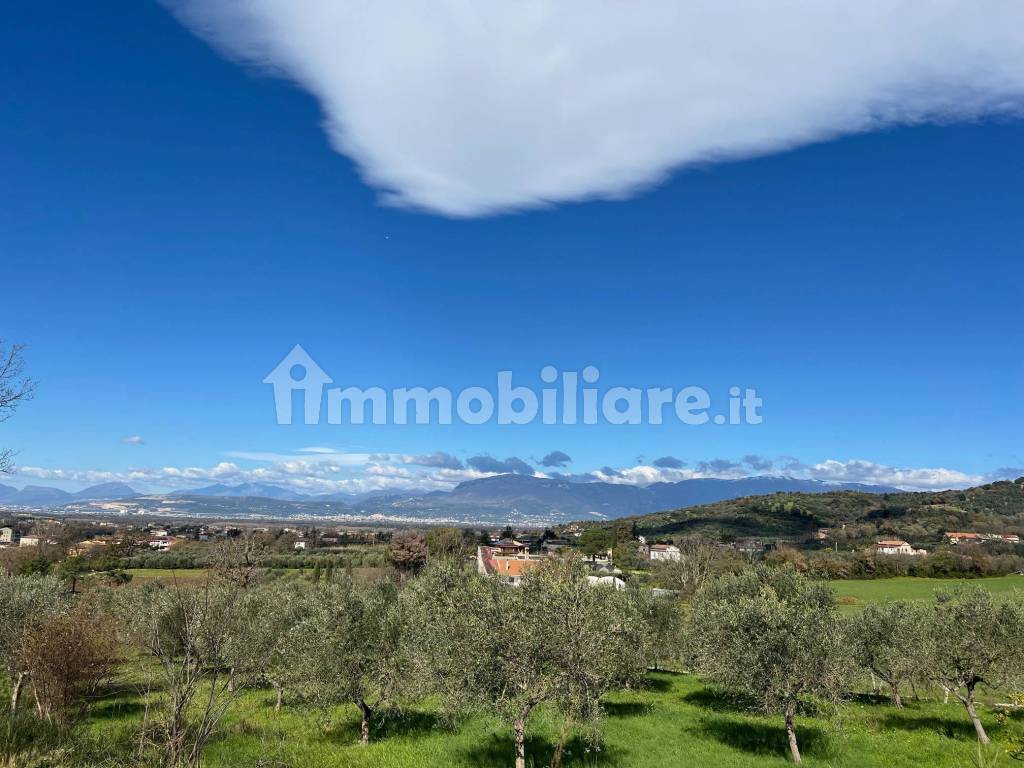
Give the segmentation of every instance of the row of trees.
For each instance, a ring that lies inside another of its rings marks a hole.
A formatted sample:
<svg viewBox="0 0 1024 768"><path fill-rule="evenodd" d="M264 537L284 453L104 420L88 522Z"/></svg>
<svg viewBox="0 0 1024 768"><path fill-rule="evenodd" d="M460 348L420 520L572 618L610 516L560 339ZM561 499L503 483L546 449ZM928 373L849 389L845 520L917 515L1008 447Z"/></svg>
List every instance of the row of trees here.
<svg viewBox="0 0 1024 768"><path fill-rule="evenodd" d="M805 579L793 567L771 568L763 565L712 581L695 599L688 629L690 659L710 679L750 699L760 710L783 715L793 760L801 762L795 720L800 709L817 700L836 702L852 690L861 675L869 674L886 684L895 706L903 707L902 692L905 686L934 685L963 704L982 744L990 742L977 711L977 696L981 686L996 689L1020 682L1024 669L1024 611L1014 602L996 602L991 593L980 588L962 588L938 595L934 604L893 603L868 607L861 613L846 620L839 614L834 595L825 585Z"/></svg>
<svg viewBox="0 0 1024 768"><path fill-rule="evenodd" d="M647 669L669 663L683 664L759 709L782 717L794 761L800 760L796 718L808 707L841 700L870 676L884 684L898 708L907 688L932 687L960 700L982 743L989 741L977 712L978 689L1016 683L1024 672L1024 616L1017 604L996 602L988 592L972 588L942 595L932 604L890 604L868 608L853 618L839 615L832 591L789 568L758 566L718 577L694 562L686 583L700 582L690 603L654 596L650 590L593 587L579 558L552 559L515 589L466 571L456 558L434 562L419 577L358 587L343 577L331 582L264 579L250 567L251 555L239 551L226 558L208 582L97 589L72 597L61 582L49 576L0 577L0 651L10 676L12 717L25 690L32 690L36 716L66 722L102 681L124 668L124 677L138 681L147 706L138 741L139 757L154 757L168 768L199 765L203 749L244 690L258 687L274 690L277 709L285 702L329 708L341 703L353 704L361 714L361 743L370 741L382 711L398 710L433 695L452 716L484 708L503 720L511 731L516 768L526 765L526 736L532 714L542 705L564 720L556 763L572 730L598 738L602 698L609 690L642 684Z"/></svg>
<svg viewBox="0 0 1024 768"><path fill-rule="evenodd" d="M788 562L799 570L819 579L869 579L908 576L931 578L971 578L1006 575L1024 571L1024 557L1018 544L963 544L956 546L944 546L922 556L879 555L872 549L864 549L853 552L832 552L826 551L804 552L788 547L783 547L766 555L764 560L775 563Z"/></svg>
<svg viewBox="0 0 1024 768"><path fill-rule="evenodd" d="M4 606L0 652L8 664L12 690L11 716L18 711L20 692L29 686L40 704L37 714L66 722L100 682L128 660L146 703L139 741L140 758L153 755L168 768L199 765L203 749L244 690L264 686L276 691L276 707L284 701L327 708L342 703L354 704L361 714L361 743L369 742L378 714L434 694L453 716L483 707L505 720L513 733L516 766L525 766L527 725L535 708L544 704L562 713L567 736L573 726L596 732L601 697L611 688L640 684L654 643L652 614L676 612L674 602L652 600L650 593L590 587L583 564L574 558L550 563L516 589L466 572L457 560L442 561L402 587L387 581L358 588L345 578L317 583L251 578L244 556L230 560L206 583L152 583L136 588L97 588L72 598L59 580L48 576L0 577L0 605ZM93 658L40 642L40 633L52 635L70 617ZM61 696L51 695L55 678L69 682Z"/></svg>

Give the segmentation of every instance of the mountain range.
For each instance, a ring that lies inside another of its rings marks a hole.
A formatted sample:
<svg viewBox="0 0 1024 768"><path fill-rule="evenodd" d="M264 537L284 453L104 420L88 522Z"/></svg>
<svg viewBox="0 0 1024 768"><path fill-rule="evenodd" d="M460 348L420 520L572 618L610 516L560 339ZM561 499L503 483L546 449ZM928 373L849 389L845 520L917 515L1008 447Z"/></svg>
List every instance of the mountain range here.
<svg viewBox="0 0 1024 768"><path fill-rule="evenodd" d="M170 508L190 515L211 516L311 517L336 516L350 519L383 517L389 520L482 523L514 522L521 524L610 519L712 503L737 498L784 492L814 494L836 491L856 491L874 494L898 492L893 487L852 483L839 483L774 476L758 476L736 479L694 479L640 486L602 482L573 482L563 479L504 474L464 482L449 491L399 492L378 491L362 494L303 495L284 487L266 484L214 485L162 495L141 497L130 487L112 482L71 494L54 488L28 486L20 491L9 486L0 486L0 503L36 507L54 507L95 500L134 499L142 508Z"/></svg>
<svg viewBox="0 0 1024 768"><path fill-rule="evenodd" d="M111 482L97 485L73 493L52 487L28 485L19 490L12 486L0 484L0 504L31 507L54 507L78 501L113 500L130 498L140 495L125 483Z"/></svg>
<svg viewBox="0 0 1024 768"><path fill-rule="evenodd" d="M361 493L303 494L277 485L258 483L245 483L236 485L215 484L196 489L174 491L168 495L177 497L186 496L201 496L227 498L257 497L285 501L327 501L356 502L368 499L389 496L414 496L426 492L402 492L377 490Z"/></svg>

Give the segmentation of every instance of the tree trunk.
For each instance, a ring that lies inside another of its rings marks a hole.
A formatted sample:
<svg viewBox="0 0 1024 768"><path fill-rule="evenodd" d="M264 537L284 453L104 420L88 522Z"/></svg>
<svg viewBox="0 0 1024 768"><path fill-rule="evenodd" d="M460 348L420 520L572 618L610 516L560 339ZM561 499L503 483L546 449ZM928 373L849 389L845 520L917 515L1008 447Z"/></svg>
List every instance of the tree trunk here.
<svg viewBox="0 0 1024 768"><path fill-rule="evenodd" d="M36 686L35 681L33 681L33 694L38 716L50 720L48 709L44 705L39 695L38 689Z"/></svg>
<svg viewBox="0 0 1024 768"><path fill-rule="evenodd" d="M963 700L965 706L975 728L980 743L986 745L990 743L990 739L987 735L975 708L973 687L969 687L967 695Z"/></svg>
<svg viewBox="0 0 1024 768"><path fill-rule="evenodd" d="M279 686L276 686L276 699L274 709L275 712L279 712L282 706L283 698L283 688Z"/></svg>
<svg viewBox="0 0 1024 768"><path fill-rule="evenodd" d="M18 673L17 677L12 686L11 697L11 712L12 716L16 713L19 703L25 679L27 674L23 671Z"/></svg>
<svg viewBox="0 0 1024 768"><path fill-rule="evenodd" d="M361 698L356 701L362 715L360 745L365 747L369 744L370 730L370 725L372 713L372 708L368 706L364 700Z"/></svg>
<svg viewBox="0 0 1024 768"><path fill-rule="evenodd" d="M566 716L563 721L563 726L561 730L560 737L551 761L550 768L560 768L565 746L571 729L572 721L570 717Z"/></svg>
<svg viewBox="0 0 1024 768"><path fill-rule="evenodd" d="M520 711L519 716L514 720L513 725L515 745L515 768L526 768L525 749L525 734L527 722L532 709L538 702L531 699L523 707Z"/></svg>
<svg viewBox="0 0 1024 768"><path fill-rule="evenodd" d="M890 682L891 695L894 706L898 709L903 709L904 705L899 691L898 686L895 682Z"/></svg>
<svg viewBox="0 0 1024 768"><path fill-rule="evenodd" d="M801 758L794 721L795 711L795 706L788 705L785 716L786 730L788 738L790 750L793 760L797 764L801 763Z"/></svg>
<svg viewBox="0 0 1024 768"><path fill-rule="evenodd" d="M525 719L521 718L517 718L513 724L515 747L515 768L526 768L525 751Z"/></svg>

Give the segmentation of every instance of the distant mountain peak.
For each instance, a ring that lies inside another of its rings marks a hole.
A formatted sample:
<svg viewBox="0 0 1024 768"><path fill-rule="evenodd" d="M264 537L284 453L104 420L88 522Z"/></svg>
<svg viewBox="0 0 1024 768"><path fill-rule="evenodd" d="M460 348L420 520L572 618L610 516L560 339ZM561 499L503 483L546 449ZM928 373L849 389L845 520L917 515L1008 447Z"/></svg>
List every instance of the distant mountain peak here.
<svg viewBox="0 0 1024 768"><path fill-rule="evenodd" d="M131 498L139 495L135 490L125 483L119 482L108 482L89 487L73 494L74 498L78 500L100 500L123 499Z"/></svg>
<svg viewBox="0 0 1024 768"><path fill-rule="evenodd" d="M172 492L170 496L199 496L222 497L255 497L289 501L304 499L303 495L291 490L277 485L258 483L244 483L232 486L219 483L195 489L185 489Z"/></svg>

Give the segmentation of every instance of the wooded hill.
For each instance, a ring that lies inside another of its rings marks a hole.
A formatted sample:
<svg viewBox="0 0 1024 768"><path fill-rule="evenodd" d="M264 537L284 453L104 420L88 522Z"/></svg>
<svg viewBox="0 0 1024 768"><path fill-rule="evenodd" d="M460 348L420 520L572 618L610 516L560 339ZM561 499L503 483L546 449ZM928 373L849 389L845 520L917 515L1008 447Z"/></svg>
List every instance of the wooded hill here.
<svg viewBox="0 0 1024 768"><path fill-rule="evenodd" d="M726 541L745 538L782 539L798 544L804 541L810 543L815 532L824 528L830 529L832 540L852 545L882 536L894 536L919 544L939 543L946 531L975 531L1024 534L1024 476L1014 481L1001 481L969 489L937 492L904 492L877 494L844 491L814 494L786 493L741 498L676 510L631 517L618 522L634 522L636 534L645 536L649 541L674 539L687 534L700 534Z"/></svg>

